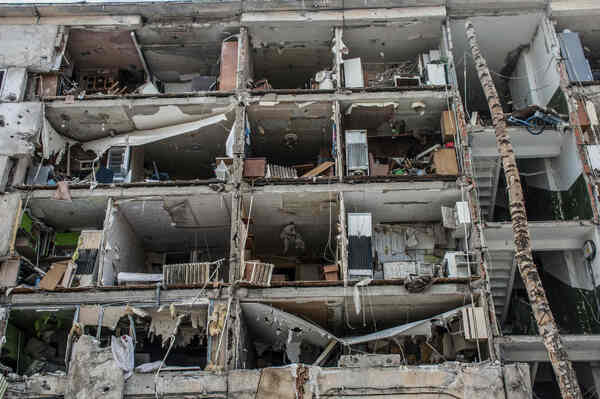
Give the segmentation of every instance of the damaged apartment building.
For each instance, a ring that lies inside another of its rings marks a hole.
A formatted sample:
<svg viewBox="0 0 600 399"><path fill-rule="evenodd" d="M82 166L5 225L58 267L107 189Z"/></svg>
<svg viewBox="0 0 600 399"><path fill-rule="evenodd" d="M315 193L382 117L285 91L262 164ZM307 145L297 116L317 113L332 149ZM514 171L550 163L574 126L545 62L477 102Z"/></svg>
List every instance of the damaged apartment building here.
<svg viewBox="0 0 600 399"><path fill-rule="evenodd" d="M600 180L600 4L592 0L483 0L145 1L34 1L0 0L0 398L460 398L600 398L600 198L597 184Z"/></svg>

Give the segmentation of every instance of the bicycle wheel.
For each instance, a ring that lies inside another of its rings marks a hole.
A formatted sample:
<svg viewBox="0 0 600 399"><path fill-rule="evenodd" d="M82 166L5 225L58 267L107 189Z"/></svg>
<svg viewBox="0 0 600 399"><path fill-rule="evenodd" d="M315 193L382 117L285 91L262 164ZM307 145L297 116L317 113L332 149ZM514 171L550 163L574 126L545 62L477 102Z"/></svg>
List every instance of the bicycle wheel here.
<svg viewBox="0 0 600 399"><path fill-rule="evenodd" d="M533 135L537 135L541 134L544 130L546 126L545 122L541 119L536 117L532 118L528 121L528 123L527 130Z"/></svg>

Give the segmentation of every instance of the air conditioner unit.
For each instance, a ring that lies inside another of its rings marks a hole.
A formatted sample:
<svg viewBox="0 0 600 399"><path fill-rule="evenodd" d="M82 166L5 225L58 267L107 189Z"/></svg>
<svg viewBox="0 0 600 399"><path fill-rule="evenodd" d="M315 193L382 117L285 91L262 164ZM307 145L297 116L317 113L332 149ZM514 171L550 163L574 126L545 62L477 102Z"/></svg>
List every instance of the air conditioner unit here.
<svg viewBox="0 0 600 399"><path fill-rule="evenodd" d="M387 262L383 263L384 280L406 278L411 275L418 276L434 276L435 269L433 264L410 261L401 261L397 262Z"/></svg>
<svg viewBox="0 0 600 399"><path fill-rule="evenodd" d="M130 147L113 147L108 150L106 167L113 171L113 182L118 183L129 182L131 178L129 167L130 151Z"/></svg>
<svg viewBox="0 0 600 399"><path fill-rule="evenodd" d="M348 130L345 132L346 146L346 158L347 174L350 175L356 174L363 175L369 175L369 159L368 155L367 130Z"/></svg>
<svg viewBox="0 0 600 399"><path fill-rule="evenodd" d="M478 267L472 254L460 251L455 252L451 251L445 253L444 258L444 269L448 277L460 277L467 278L478 274L477 271Z"/></svg>
<svg viewBox="0 0 600 399"><path fill-rule="evenodd" d="M372 278L373 274L372 236L372 217L370 213L349 213L347 218L348 224L348 271L350 279Z"/></svg>

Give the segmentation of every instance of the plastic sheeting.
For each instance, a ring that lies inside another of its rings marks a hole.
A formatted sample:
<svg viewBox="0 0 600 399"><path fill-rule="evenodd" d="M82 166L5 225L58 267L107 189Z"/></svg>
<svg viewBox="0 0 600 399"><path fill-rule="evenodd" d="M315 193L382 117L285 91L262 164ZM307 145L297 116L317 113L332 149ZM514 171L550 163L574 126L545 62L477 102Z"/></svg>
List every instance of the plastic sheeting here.
<svg viewBox="0 0 600 399"><path fill-rule="evenodd" d="M135 349L132 337L127 335L124 335L119 337L111 336L111 350L115 361L124 372L124 377L126 381L133 373Z"/></svg>
<svg viewBox="0 0 600 399"><path fill-rule="evenodd" d="M71 145L77 143L77 142L60 135L44 117L41 137L42 141L43 155L43 159L48 159L57 154L55 164L60 163L67 149L67 145Z"/></svg>
<svg viewBox="0 0 600 399"><path fill-rule="evenodd" d="M112 137L107 137L87 142L82 145L84 150L91 150L99 156L105 152L110 148L116 146L139 146L162 140L184 134L193 132L205 127L227 120L226 112L208 118L192 122L184 123L160 128L144 130L138 130L131 133ZM231 106L231 111L235 106Z"/></svg>

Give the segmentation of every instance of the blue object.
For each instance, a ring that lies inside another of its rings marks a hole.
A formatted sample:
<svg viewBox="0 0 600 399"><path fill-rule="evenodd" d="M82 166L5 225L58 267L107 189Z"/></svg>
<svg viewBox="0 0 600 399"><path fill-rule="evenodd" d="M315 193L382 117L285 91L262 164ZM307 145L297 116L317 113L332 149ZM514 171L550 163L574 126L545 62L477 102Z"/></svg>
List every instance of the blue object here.
<svg viewBox="0 0 600 399"><path fill-rule="evenodd" d="M526 127L529 132L533 135L538 135L542 133L545 129L547 125L556 127L564 123L560 118L554 116L544 112L540 111L536 111L534 114L526 119L519 119L511 115L507 118L507 122L517 125L521 125Z"/></svg>
<svg viewBox="0 0 600 399"><path fill-rule="evenodd" d="M112 170L105 167L101 166L96 173L96 181L99 183L109 184L113 183L114 176L114 172Z"/></svg>

